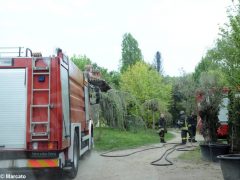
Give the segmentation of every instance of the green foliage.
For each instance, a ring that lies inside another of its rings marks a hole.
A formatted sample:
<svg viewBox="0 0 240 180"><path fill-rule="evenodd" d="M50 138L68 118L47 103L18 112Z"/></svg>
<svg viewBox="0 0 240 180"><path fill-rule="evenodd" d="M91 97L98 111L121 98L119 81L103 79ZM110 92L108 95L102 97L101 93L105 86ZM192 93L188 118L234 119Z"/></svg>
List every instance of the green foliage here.
<svg viewBox="0 0 240 180"><path fill-rule="evenodd" d="M231 147L233 152L235 152L239 153L240 151L240 116L240 95L239 90L232 90L229 94L230 103L229 106L229 120L230 118L229 127L229 134L231 141L232 146Z"/></svg>
<svg viewBox="0 0 240 180"><path fill-rule="evenodd" d="M123 130L129 130L136 131L145 127L145 125L142 119L139 115L141 114L139 106L137 101L128 93L111 89L113 90L110 90L106 93L102 93L101 98L100 104L102 112L102 115L106 121L106 124L111 127L116 128Z"/></svg>
<svg viewBox="0 0 240 180"><path fill-rule="evenodd" d="M92 66L95 71L99 71L101 75L102 79L107 80L105 81L110 82L111 77L110 76L107 69L103 67L98 66L96 63L93 63Z"/></svg>
<svg viewBox="0 0 240 180"><path fill-rule="evenodd" d="M239 9L238 10L236 15L229 15L229 23L224 26L226 27L221 28L221 32L220 37L217 41L215 47L213 47L208 55L208 58L214 61L219 64L226 75L228 81L231 86L236 86L240 84L240 73L239 75L240 67L240 20L239 7L235 7Z"/></svg>
<svg viewBox="0 0 240 180"><path fill-rule="evenodd" d="M107 122L106 123L111 127L116 128L125 129L124 123L126 114L127 105L127 101L123 92L112 90L111 90L106 93L102 93L101 95L101 99L100 104L102 110L102 114L104 118Z"/></svg>
<svg viewBox="0 0 240 180"><path fill-rule="evenodd" d="M154 122L156 118L153 117L159 117L159 112L167 112L171 99L171 85L164 83L162 76L158 72L154 70L148 65L143 62L138 62L132 66L126 71L122 74L120 82L121 89L133 95L142 106L143 110L143 117L147 120L148 124L153 123L154 128Z"/></svg>
<svg viewBox="0 0 240 180"><path fill-rule="evenodd" d="M214 51L212 50L208 50L208 51L197 66L196 65L195 72L192 74L187 74L183 71L182 76L173 78L174 79L173 84L173 102L171 105L171 113L173 114L175 121L178 119L180 109L181 110L185 110L188 115L192 111L197 111L196 106L196 99L195 101L196 94L196 90L202 87L206 87L206 84L203 85L203 81L207 82L205 78L209 78L208 81L208 88L214 88L214 86L218 87L219 85L224 86L228 86L228 83L225 72L223 70L221 64L213 60L212 56L214 55ZM217 78L218 84L214 84L215 80L216 82L216 76Z"/></svg>
<svg viewBox="0 0 240 180"><path fill-rule="evenodd" d="M109 150L126 149L135 147L139 147L145 145L153 144L155 143L159 143L159 136L155 131L151 130L146 130L135 133L125 131L121 131L116 129L108 128L95 128L94 131L95 146L96 150ZM168 132L165 136L167 141L173 138L174 136L173 134L169 133Z"/></svg>
<svg viewBox="0 0 240 180"><path fill-rule="evenodd" d="M139 49L137 40L129 33L125 33L123 37L122 46L122 50L121 67L121 72L122 72L126 71L128 67L133 65L137 62L143 60L142 54L140 49Z"/></svg>
<svg viewBox="0 0 240 180"><path fill-rule="evenodd" d="M139 62L134 65L134 66L130 67L127 71L122 74L120 82L121 89L130 93L138 99L141 104L142 104L146 101L152 99L159 99L163 108L167 109L167 105L168 106L171 99L171 86L166 84L163 82L163 78L157 73L157 71L151 69L148 65L143 62Z"/></svg>
<svg viewBox="0 0 240 180"><path fill-rule="evenodd" d="M71 57L71 59L80 70L84 71L86 66L87 65L88 65L92 64L91 60L85 55L81 56L83 55L77 55L79 56L73 55L75 56Z"/></svg>
<svg viewBox="0 0 240 180"><path fill-rule="evenodd" d="M226 76L223 70L222 71L222 66L220 64L213 60L211 56L212 56L213 52L212 50L208 50L206 54L198 64L195 68L195 70L193 74L193 77L196 83L199 83L199 78L200 80L201 73L205 72L214 71L219 72L219 75L221 75L225 81L226 84L227 82L225 76L226 78Z"/></svg>
<svg viewBox="0 0 240 180"><path fill-rule="evenodd" d="M221 71L218 71L218 76L220 76L219 81L224 82L223 84L228 86L233 92L238 87L240 83L240 25L240 6L238 5L231 9L230 8L229 15L229 22L225 24L225 26L220 29L221 31L220 36L217 40L215 46L209 50L205 58L206 59L215 63L220 67ZM240 132L240 126L239 128L238 117L240 115L235 113L239 111L238 103L238 99L233 94L230 100L229 124L230 126L230 138L231 146L235 148L234 150L240 152L240 142L236 140L240 138L240 134L235 132ZM226 83L226 79L227 81L229 83Z"/></svg>
<svg viewBox="0 0 240 180"><path fill-rule="evenodd" d="M207 72L202 72L199 80L199 89L204 92L206 91L207 93L210 89L211 90L214 88L223 88L224 84L225 81L223 81L221 76L218 71L211 71Z"/></svg>
<svg viewBox="0 0 240 180"><path fill-rule="evenodd" d="M109 71L105 68L99 66L95 63L91 63L93 62L85 55L80 55L78 56L74 55L71 59L80 70L85 71L86 64L87 65L92 65L94 70L97 71L99 71L101 75L101 78L105 80L108 84L109 83L112 88L114 88L119 89L120 75L120 73L115 71L113 71L107 72Z"/></svg>
<svg viewBox="0 0 240 180"><path fill-rule="evenodd" d="M109 74L109 82L112 88L119 89L120 89L120 73L116 71L111 71L107 74Z"/></svg>
<svg viewBox="0 0 240 180"><path fill-rule="evenodd" d="M221 80L219 79L221 78L218 73L214 72L203 72L200 78L198 91L202 98L199 105L199 114L202 120L203 128L202 132L205 142L209 143L216 142L217 142L217 136L216 134L218 126L218 119L219 107L222 101L223 95L223 85Z"/></svg>
<svg viewBox="0 0 240 180"><path fill-rule="evenodd" d="M179 116L179 111L184 110L188 114L192 113L191 112L196 110L196 104L195 100L196 92L196 87L197 85L194 80L192 74L186 74L184 71L182 75L182 76L179 77L175 79L174 86L174 90L173 97L175 101L175 107L181 108L183 109L178 109L178 114Z"/></svg>
<svg viewBox="0 0 240 180"><path fill-rule="evenodd" d="M142 105L142 110L144 119L148 120L147 121L147 127L152 127L153 129L157 128L155 126L158 121L159 117L160 117L160 113L163 113L165 116L166 122L168 127L169 126L172 124L172 116L168 111L167 107L162 106L161 101L158 99L149 99L151 100L146 100Z"/></svg>

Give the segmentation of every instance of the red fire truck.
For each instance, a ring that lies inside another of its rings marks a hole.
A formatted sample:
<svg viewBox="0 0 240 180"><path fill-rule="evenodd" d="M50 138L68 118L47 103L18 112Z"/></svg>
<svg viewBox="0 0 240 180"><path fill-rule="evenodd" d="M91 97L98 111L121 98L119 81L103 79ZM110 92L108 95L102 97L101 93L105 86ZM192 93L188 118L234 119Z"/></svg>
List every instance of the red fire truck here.
<svg viewBox="0 0 240 180"><path fill-rule="evenodd" d="M61 49L57 49L56 56L46 57L42 57L40 53L33 53L28 47L24 53L20 47L16 57L3 56L3 51L0 55L0 123L1 130L0 133L0 168L6 169L11 168L32 168L37 169L54 168L66 170L70 177L74 178L78 172L79 157L92 148L93 141L93 121L90 116L90 102L89 98L90 86L86 76L63 54Z"/></svg>
<svg viewBox="0 0 240 180"><path fill-rule="evenodd" d="M227 88L223 88L222 95L223 93L223 96L221 104L219 106L219 110L218 115L219 125L216 133L218 138L221 139L226 139L228 136L228 127L229 129L228 122L228 108L229 100L228 95L229 89ZM200 107L200 103L203 99L204 98L204 94L201 92L197 92L196 99L198 106L197 104L198 109ZM200 132L202 128L202 124L200 116L198 116L199 121L198 122L198 127L200 130Z"/></svg>

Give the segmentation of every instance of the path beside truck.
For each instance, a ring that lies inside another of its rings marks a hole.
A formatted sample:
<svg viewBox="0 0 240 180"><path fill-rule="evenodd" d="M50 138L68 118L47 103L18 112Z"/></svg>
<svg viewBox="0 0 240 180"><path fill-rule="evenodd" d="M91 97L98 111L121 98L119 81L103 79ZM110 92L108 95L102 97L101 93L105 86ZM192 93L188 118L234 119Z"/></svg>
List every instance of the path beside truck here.
<svg viewBox="0 0 240 180"><path fill-rule="evenodd" d="M160 167L150 165L150 161L151 162L157 159L164 153L166 149L174 145L167 145L166 147L159 149L155 149L143 152L126 157L118 158L113 158L101 157L99 152L93 151L85 156L81 159L80 164L78 175L76 179L81 180L83 179L86 180L138 180L177 180L223 180L221 171L219 163L210 163L202 161L198 162L192 162L180 160L176 158L182 152L178 151L173 152L168 158L173 161L174 165L170 166L166 166ZM181 142L180 132L172 132L177 136L169 142ZM116 154L128 154L134 150L124 150L114 153ZM201 136L197 136L197 140L202 140ZM153 146L160 146L160 144L156 144ZM163 163L165 161L160 161ZM139 148L139 150L143 148Z"/></svg>
<svg viewBox="0 0 240 180"><path fill-rule="evenodd" d="M203 161L193 162L181 160L176 158L183 152L179 151L175 151L168 157L175 164L171 166L165 166L159 167L150 165L150 161L151 162L157 159L168 149L175 145L165 145L167 146L159 149L154 149L135 154L127 157L115 158L102 157L99 152L93 150L92 152L87 154L81 158L80 163L78 174L75 180L223 180L222 172L218 163L211 163ZM60 178L63 176L50 173L41 173L36 177L30 174L27 179L47 180L59 179L68 180L65 178ZM177 143L181 142L180 131L173 131L175 138L168 142L174 143L173 142ZM118 155L127 154L137 150L124 150L112 153L112 155ZM161 143L143 147L136 149L139 150L151 147L161 146ZM202 140L202 137L198 135L196 139L198 140ZM165 163L164 159L161 163ZM191 145L189 142L187 145Z"/></svg>

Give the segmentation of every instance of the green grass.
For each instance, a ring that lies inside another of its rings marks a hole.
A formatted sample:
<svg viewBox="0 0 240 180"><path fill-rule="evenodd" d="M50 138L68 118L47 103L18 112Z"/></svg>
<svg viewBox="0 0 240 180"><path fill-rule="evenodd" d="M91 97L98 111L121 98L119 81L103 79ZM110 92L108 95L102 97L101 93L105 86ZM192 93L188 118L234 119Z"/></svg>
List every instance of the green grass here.
<svg viewBox="0 0 240 180"><path fill-rule="evenodd" d="M179 157L178 155L178 159L183 160L189 161L193 161L197 162L201 161L201 156L200 147L198 146L194 151L190 151L182 153Z"/></svg>
<svg viewBox="0 0 240 180"><path fill-rule="evenodd" d="M95 149L100 151L105 150L109 150L126 149L150 144L159 143L159 136L156 132L152 130L140 131L136 133L125 131L121 131L116 129L108 128L95 128L94 131ZM165 140L167 141L173 138L175 136L174 135L170 133L166 133L168 134L165 134Z"/></svg>

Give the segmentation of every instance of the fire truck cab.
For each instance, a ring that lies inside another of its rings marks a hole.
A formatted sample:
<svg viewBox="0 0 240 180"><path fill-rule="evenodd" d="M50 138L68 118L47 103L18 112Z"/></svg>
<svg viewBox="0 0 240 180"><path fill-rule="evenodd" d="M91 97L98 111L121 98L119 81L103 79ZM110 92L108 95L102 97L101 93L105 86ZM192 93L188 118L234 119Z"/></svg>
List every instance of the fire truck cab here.
<svg viewBox="0 0 240 180"><path fill-rule="evenodd" d="M0 146L0 168L6 169L13 168L31 168L35 169L56 168L66 170L72 179L77 175L79 161L79 157L89 150L90 150L93 144L93 121L90 115L91 114L89 94L91 86L83 72L79 70L71 60L63 54L61 49L56 49L56 56L42 57L41 53L33 53L28 47L24 53L21 47L17 49L17 54L13 56L9 56L15 48L10 48L11 52L7 51L8 48L1 49L0 54Z"/></svg>

